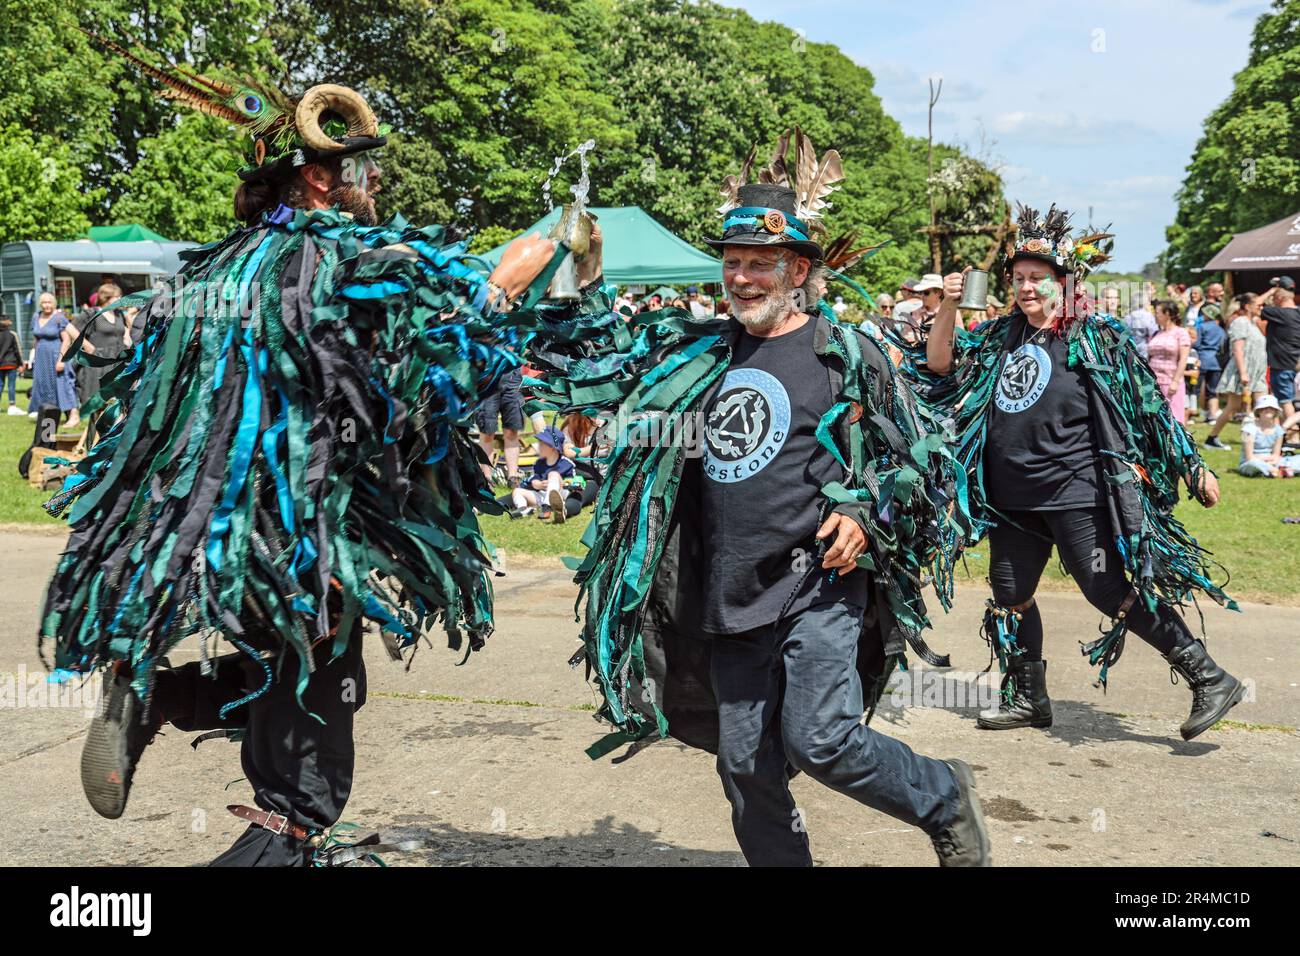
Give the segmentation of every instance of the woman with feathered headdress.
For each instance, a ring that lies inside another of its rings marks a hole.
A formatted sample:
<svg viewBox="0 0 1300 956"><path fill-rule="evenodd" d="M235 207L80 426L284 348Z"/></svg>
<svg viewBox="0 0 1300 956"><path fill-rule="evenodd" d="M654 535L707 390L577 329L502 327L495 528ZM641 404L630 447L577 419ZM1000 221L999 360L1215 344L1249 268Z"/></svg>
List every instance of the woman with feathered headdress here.
<svg viewBox="0 0 1300 956"><path fill-rule="evenodd" d="M1182 424L1174 418L1151 370L1117 319L1093 315L1081 281L1109 255L1111 235L1100 231L1072 238L1067 213L1052 206L1045 215L1021 206L1017 231L1004 265L1015 297L1013 308L974 334L955 330L956 305L964 284L964 272L945 276L945 300L925 347L911 349L909 368L923 403L951 422L957 457L968 478L956 515L968 545L989 537L992 590L983 628L1005 674L1001 707L976 721L984 730L1050 726L1053 718L1045 681L1042 620L1033 596L1053 546L1089 601L1112 619L1110 628L1083 648L1104 684L1130 630L1161 652L1194 693L1190 715L1180 729L1185 740L1206 731L1243 697L1243 685L1213 661L1176 609L1199 591L1235 610L1236 606L1210 578L1209 557L1173 514L1182 485L1207 508L1217 503L1219 487Z"/></svg>

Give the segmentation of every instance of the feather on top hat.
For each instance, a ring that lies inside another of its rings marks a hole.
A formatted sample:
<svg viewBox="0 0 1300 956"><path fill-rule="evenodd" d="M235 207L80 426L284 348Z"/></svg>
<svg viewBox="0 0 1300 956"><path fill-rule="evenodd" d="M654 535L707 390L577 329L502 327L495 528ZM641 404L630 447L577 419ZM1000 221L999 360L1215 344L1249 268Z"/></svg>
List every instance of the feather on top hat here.
<svg viewBox="0 0 1300 956"><path fill-rule="evenodd" d="M228 122L247 133L252 139L246 165L237 172L244 182L278 178L299 166L374 149L386 144L387 127L381 127L363 98L353 90L330 83L311 87L300 97L289 96L265 78L243 76L205 75L184 66L169 63L132 40L132 50L83 27L84 33L162 84L162 96Z"/></svg>
<svg viewBox="0 0 1300 956"><path fill-rule="evenodd" d="M1080 282L1099 265L1109 260L1113 244L1113 234L1108 232L1088 232L1072 238L1069 232L1070 213L1059 209L1053 204L1041 219L1037 210L1018 202L1017 230L1012 251L1005 259L1004 265L1008 270L1018 258L1035 258L1051 264L1060 275L1073 273Z"/></svg>
<svg viewBox="0 0 1300 956"><path fill-rule="evenodd" d="M739 245L767 245L788 249L814 260L823 260L821 211L831 205L828 198L843 178L842 162L837 150L827 150L819 160L808 136L797 127L782 134L767 166L759 170L757 183L748 182L758 146L752 147L738 175L727 175L720 188L725 201L718 211L724 218L722 238L705 240L710 246ZM793 139L794 155L789 155Z"/></svg>

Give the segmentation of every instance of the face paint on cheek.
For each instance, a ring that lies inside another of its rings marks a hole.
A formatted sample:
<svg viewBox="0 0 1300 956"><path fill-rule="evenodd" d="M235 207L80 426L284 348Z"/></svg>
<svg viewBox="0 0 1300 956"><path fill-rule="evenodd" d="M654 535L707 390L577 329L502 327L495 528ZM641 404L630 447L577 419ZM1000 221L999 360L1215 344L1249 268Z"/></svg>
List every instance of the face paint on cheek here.
<svg viewBox="0 0 1300 956"><path fill-rule="evenodd" d="M1047 276L1035 287L1035 292L1047 307L1046 311L1054 310L1059 303L1061 297L1059 285L1052 276Z"/></svg>

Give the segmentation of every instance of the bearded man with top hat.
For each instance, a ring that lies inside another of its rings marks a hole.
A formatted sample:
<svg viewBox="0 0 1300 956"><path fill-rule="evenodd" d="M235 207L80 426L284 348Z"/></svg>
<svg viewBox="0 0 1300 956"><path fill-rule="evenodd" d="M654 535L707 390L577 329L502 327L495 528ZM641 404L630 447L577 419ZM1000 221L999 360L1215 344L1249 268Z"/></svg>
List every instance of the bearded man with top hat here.
<svg viewBox="0 0 1300 956"><path fill-rule="evenodd" d="M811 847L787 782L798 771L928 834L944 866L987 866L990 849L970 767L921 755L863 722L908 644L927 661L945 663L920 638L928 622L918 578L931 567L946 567L944 517L953 492L952 459L875 340L827 318L816 306L824 255L817 218L843 173L834 150L819 158L798 128L782 137L770 164L750 183L754 152L723 186L723 234L717 241L731 316L706 322L673 308L632 319L634 339L598 360L548 357L550 376L532 394L555 408L597 406L614 424L607 470L576 576L586 600L583 649L571 663L586 661L602 695L598 716L618 729L589 751L594 758L627 741L636 749L666 734L714 753L740 848L750 865L812 865Z"/></svg>
<svg viewBox="0 0 1300 956"><path fill-rule="evenodd" d="M1186 741L1202 734L1243 698L1242 683L1217 665L1177 611L1198 591L1235 610L1237 605L1210 579L1210 559L1173 513L1182 488L1207 508L1218 502L1219 488L1187 430L1173 416L1151 370L1121 321L1093 313L1081 281L1108 257L1112 236L1102 231L1071 237L1068 213L1053 206L1045 216L1021 206L1015 241L1004 262L1015 298L1013 310L970 334L954 326L965 273L944 277L944 301L925 345L912 348L905 368L924 406L947 422L966 487L953 516L968 545L989 537L991 595L983 628L1005 674L998 712L979 717L978 727L993 730L1051 726L1053 715L1046 685L1043 623L1033 595L1054 547L1087 599L1111 619L1108 629L1081 649L1099 669L1103 688L1130 630L1161 653L1193 693L1191 710L1180 731Z"/></svg>
<svg viewBox="0 0 1300 956"><path fill-rule="evenodd" d="M55 515L70 511L71 536L48 589L40 634L54 643L57 667L80 673L107 670L103 703L89 730L81 763L82 786L96 812L113 819L123 814L140 756L163 725L242 741L241 760L256 805L229 808L250 825L217 865L300 866L344 863L385 849L373 841L348 846L333 830L351 791L354 764L353 715L367 696L360 644L363 620L377 627L395 658L428 628L442 626L452 648L480 649L491 630L490 550L479 531L474 508L497 513L463 422L504 373L518 366L524 331L496 314L553 264L554 243L532 236L513 243L489 279L438 226L416 229L399 218L377 224L374 203L382 175L372 155L386 140L366 102L355 91L325 83L294 98L256 79L200 75L96 38L165 84L171 96L250 133L252 146L233 204L241 226L219 241L182 254L187 264L165 289L136 295L143 332L134 348L112 363L97 402L103 436L47 508ZM165 656L184 641L198 659L173 668Z"/></svg>

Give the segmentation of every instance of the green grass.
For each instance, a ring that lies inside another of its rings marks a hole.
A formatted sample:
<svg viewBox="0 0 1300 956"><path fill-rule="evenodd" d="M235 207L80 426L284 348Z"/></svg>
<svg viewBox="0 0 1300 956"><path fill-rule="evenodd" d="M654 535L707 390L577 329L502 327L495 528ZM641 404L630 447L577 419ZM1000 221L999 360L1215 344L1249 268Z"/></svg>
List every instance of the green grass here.
<svg viewBox="0 0 1300 956"><path fill-rule="evenodd" d="M1207 509L1196 502L1185 498L1175 510L1178 517L1218 563L1230 571L1228 593L1236 599L1300 606L1300 575L1295 574L1295 555L1300 548L1300 525L1283 524L1284 516L1300 516L1300 478L1285 479L1245 478L1234 471L1239 461L1239 425L1229 424L1220 437L1231 446L1231 451L1202 450L1207 462L1219 477L1221 497L1215 508ZM988 550L986 543L967 553L968 574L961 574L958 580L983 581L987 573ZM1043 578L1044 587L1074 587L1054 556ZM1198 442L1208 436L1209 426L1196 424L1191 429ZM1221 584L1228 576L1221 568L1214 579Z"/></svg>
<svg viewBox="0 0 1300 956"><path fill-rule="evenodd" d="M32 524L56 527L60 522L47 514L41 506L53 493L32 488L17 472L17 461L31 443L36 423L27 417L9 416L4 413L8 406L7 389L0 401L0 524L15 523ZM25 410L32 381L20 379L18 386L18 406Z"/></svg>
<svg viewBox="0 0 1300 956"><path fill-rule="evenodd" d="M1300 516L1300 478L1284 480L1242 477L1234 472L1239 456L1239 427L1230 424L1222 434L1233 450L1204 452L1211 467L1219 474L1222 496L1216 508L1206 510L1194 501L1184 500L1176 512L1194 535L1213 552L1214 559L1232 571L1228 592L1238 599L1300 606L1300 576L1294 572L1295 555L1300 548L1300 525L1285 525L1281 519L1289 515ZM590 509L558 526L532 516L515 520L502 516L483 515L482 524L489 542L506 552L507 567L512 557L551 558L585 553L580 539L591 517ZM40 508L51 493L33 489L17 474L16 461L31 440L35 424L29 418L0 415L0 524L30 524L55 528L59 523ZM987 574L987 546L980 546L967 553L967 571L959 570L959 580L981 582ZM1044 577L1044 587L1072 587L1054 559ZM1208 426L1196 425L1192 430L1199 441L1208 433ZM19 387L23 394L30 386L30 381L21 381ZM25 393L19 399L20 407L26 408Z"/></svg>
<svg viewBox="0 0 1300 956"><path fill-rule="evenodd" d="M592 511L589 507L577 516L558 526L547 520L540 520L533 515L513 520L505 516L480 515L480 519L486 539L496 548L505 552L508 567L511 555L525 555L533 557L583 556L586 549L579 541L591 518ZM505 489L498 489L498 496L505 493Z"/></svg>

